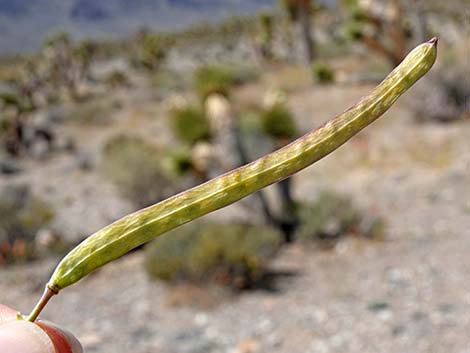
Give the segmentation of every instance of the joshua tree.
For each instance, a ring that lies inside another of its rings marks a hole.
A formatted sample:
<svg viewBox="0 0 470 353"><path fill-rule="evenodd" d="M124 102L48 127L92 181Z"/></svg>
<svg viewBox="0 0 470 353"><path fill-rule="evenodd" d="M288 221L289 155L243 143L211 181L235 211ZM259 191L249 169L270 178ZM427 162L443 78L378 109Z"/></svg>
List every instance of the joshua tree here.
<svg viewBox="0 0 470 353"><path fill-rule="evenodd" d="M36 109L33 97L33 87L18 79L15 83L13 90L10 92L5 92L0 94L0 137L4 148L7 153L14 156L19 156L24 152L25 142L25 129L27 117L28 114Z"/></svg>
<svg viewBox="0 0 470 353"><path fill-rule="evenodd" d="M163 41L161 37L146 28L142 28L136 32L135 41L136 43L134 48L132 48L132 54L131 61L135 66L149 70L155 70L159 68L163 61L166 55L166 52L163 46Z"/></svg>
<svg viewBox="0 0 470 353"><path fill-rule="evenodd" d="M368 48L381 54L394 66L398 65L402 61L406 54L407 50L407 43L411 33L404 22L405 13L399 0L392 0L386 3L378 0L367 1L349 0L343 0L342 3L348 14L349 18L345 26L345 31L348 38L361 42Z"/></svg>
<svg viewBox="0 0 470 353"><path fill-rule="evenodd" d="M273 58L272 46L273 36L273 24L274 20L272 15L268 12L260 12L258 16L258 27L257 46L259 49L260 55L262 59L269 60Z"/></svg>
<svg viewBox="0 0 470 353"><path fill-rule="evenodd" d="M315 57L314 42L311 30L312 24L312 15L311 17L313 6L313 0L281 0L281 6L284 11L287 15L291 23L296 24L299 28L300 35L302 39L306 56L307 63L311 64Z"/></svg>
<svg viewBox="0 0 470 353"><path fill-rule="evenodd" d="M89 71L92 61L97 49L96 45L92 42L88 40L84 40L75 47L73 51L73 58L76 64L78 71L78 79L81 80L85 79Z"/></svg>
<svg viewBox="0 0 470 353"><path fill-rule="evenodd" d="M293 117L286 105L286 96L281 92L275 91L273 92L268 92L265 98L264 107L260 117L263 132L270 138L273 144L276 149L288 144L298 134ZM289 243L294 240L293 236L298 224L298 216L296 210L297 204L292 195L292 178L287 178L277 183L277 189L281 203L281 214L276 217L275 221L276 225L283 234L285 243Z"/></svg>
<svg viewBox="0 0 470 353"><path fill-rule="evenodd" d="M60 88L65 87L68 97L73 100L77 100L78 96L76 82L76 74L73 59L73 49L71 39L67 33L63 32L59 32L48 37L44 44L42 52L42 57L44 61L44 73L47 78L55 84L56 88Z"/></svg>
<svg viewBox="0 0 470 353"><path fill-rule="evenodd" d="M249 158L247 150L242 141L241 133L235 116L229 100L220 94L211 94L206 101L206 107L207 115L209 119L213 136L213 144L219 160L219 165L223 167L223 172L233 169L249 162ZM271 225L277 226L277 222L272 213L271 208L262 190L254 194L257 198L266 222Z"/></svg>
<svg viewBox="0 0 470 353"><path fill-rule="evenodd" d="M425 2L421 0L414 0L407 2L407 10L411 15L415 40L420 42L425 40L429 37L428 30L428 21L427 10L425 7Z"/></svg>

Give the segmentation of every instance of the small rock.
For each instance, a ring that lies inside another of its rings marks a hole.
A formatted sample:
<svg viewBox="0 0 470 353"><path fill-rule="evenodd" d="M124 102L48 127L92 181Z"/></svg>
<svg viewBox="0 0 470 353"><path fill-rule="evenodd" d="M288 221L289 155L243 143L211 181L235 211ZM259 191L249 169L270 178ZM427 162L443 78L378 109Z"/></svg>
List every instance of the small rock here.
<svg viewBox="0 0 470 353"><path fill-rule="evenodd" d="M248 339L240 342L237 345L231 352L232 353L255 353L260 351L260 346L258 342L256 340L252 339Z"/></svg>
<svg viewBox="0 0 470 353"><path fill-rule="evenodd" d="M392 336L399 336L406 332L406 327L402 325L397 325L393 327L391 331Z"/></svg>
<svg viewBox="0 0 470 353"><path fill-rule="evenodd" d="M73 152L76 151L76 144L73 138L69 136L65 136L58 134L55 140L54 141L54 149L61 151Z"/></svg>
<svg viewBox="0 0 470 353"><path fill-rule="evenodd" d="M36 249L40 252L45 253L49 251L62 252L67 246L67 245L62 235L61 235L56 231L52 229L48 228L42 228L36 233L34 241L36 246Z"/></svg>
<svg viewBox="0 0 470 353"><path fill-rule="evenodd" d="M93 167L93 165L91 159L88 155L82 154L80 153L79 155L78 153L74 159L74 168L84 171L90 171Z"/></svg>
<svg viewBox="0 0 470 353"><path fill-rule="evenodd" d="M170 351L174 352L175 351L183 353L202 353L219 352L220 350L217 344L213 341L209 339L198 329L192 330L181 332L170 338L165 345L172 348L171 349L164 350L170 352Z"/></svg>
<svg viewBox="0 0 470 353"><path fill-rule="evenodd" d="M29 150L32 157L34 158L38 158L40 159L45 158L49 155L50 151L50 146L48 142L44 140L40 139L36 139L31 146Z"/></svg>
<svg viewBox="0 0 470 353"><path fill-rule="evenodd" d="M197 313L194 318L194 321L196 325L201 326L205 326L208 324L209 320L208 315L204 313Z"/></svg>
<svg viewBox="0 0 470 353"><path fill-rule="evenodd" d="M94 333L89 333L84 335L79 338L81 343L85 349L90 349L99 345L103 342L103 337L98 334Z"/></svg>
<svg viewBox="0 0 470 353"><path fill-rule="evenodd" d="M22 170L21 168L16 161L12 158L5 156L0 156L0 174L11 175L13 175L21 172Z"/></svg>

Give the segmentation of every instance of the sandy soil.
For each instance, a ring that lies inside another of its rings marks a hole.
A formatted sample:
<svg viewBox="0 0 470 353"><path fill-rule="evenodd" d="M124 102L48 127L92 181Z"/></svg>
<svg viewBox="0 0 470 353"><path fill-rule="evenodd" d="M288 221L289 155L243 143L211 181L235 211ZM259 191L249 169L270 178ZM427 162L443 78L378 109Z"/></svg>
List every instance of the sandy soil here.
<svg viewBox="0 0 470 353"><path fill-rule="evenodd" d="M465 353L470 348L470 283L467 279L470 268L470 232L470 126L467 121L450 125L417 125L412 122L410 111L413 95L412 91L383 118L330 156L296 176L295 193L301 199L313 198L320 189L326 187L352 194L356 202L370 213L383 216L388 224L386 241L378 242L349 238L340 242L334 251L324 252L295 245L285 248L272 265L274 290L260 290L229 297L214 290L206 292L193 288L171 288L149 280L142 268L142 253L134 253L107 266L62 293L50 303L43 316L67 327L79 337L87 352L113 353L130 352L140 353L153 352L177 353L216 352L246 353L265 352L293 353L314 352L420 352ZM83 236L131 210L131 206L116 196L112 187L93 172L78 171L74 166L72 157L59 156L49 163L31 163L25 166L30 169L17 180L29 182L36 191L47 194L58 209L57 225L69 229L71 234ZM305 131L341 111L367 91L371 87L343 86L321 88L317 87L298 87L291 91L289 104L296 115L300 128ZM0 301L27 312L32 306L58 259L46 259L32 264L1 269ZM158 139L167 136L161 121L159 105L145 107L157 115L149 122L137 114L142 108L128 101L113 127L90 128L80 132L82 153L93 156L110 134L129 127ZM224 217L223 210L215 216ZM236 212L238 205L229 212Z"/></svg>

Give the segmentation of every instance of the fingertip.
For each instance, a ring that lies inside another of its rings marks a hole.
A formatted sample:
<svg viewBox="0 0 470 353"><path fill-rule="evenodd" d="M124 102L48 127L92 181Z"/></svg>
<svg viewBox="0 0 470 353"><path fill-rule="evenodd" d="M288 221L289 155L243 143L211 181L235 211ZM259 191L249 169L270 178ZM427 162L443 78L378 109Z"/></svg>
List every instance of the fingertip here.
<svg viewBox="0 0 470 353"><path fill-rule="evenodd" d="M30 322L17 320L19 321L12 321L5 324L0 327L0 352L17 353L57 353L52 342L48 335L38 326Z"/></svg>
<svg viewBox="0 0 470 353"><path fill-rule="evenodd" d="M78 340L68 331L50 322L39 319L32 323L28 321L21 320L17 320L17 311L7 306L0 304L0 353L8 352L9 353L83 353L82 347Z"/></svg>

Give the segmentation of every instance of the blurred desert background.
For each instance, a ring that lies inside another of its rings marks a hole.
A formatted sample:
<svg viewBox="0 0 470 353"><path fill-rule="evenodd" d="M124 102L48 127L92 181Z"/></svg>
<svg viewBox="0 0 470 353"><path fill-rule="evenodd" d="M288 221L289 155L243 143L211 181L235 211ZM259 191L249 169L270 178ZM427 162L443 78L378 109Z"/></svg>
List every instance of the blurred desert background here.
<svg viewBox="0 0 470 353"><path fill-rule="evenodd" d="M337 0L255 0L105 0L0 0L0 302L28 314L57 263L72 247L102 227L127 214L203 182L275 150L342 112L377 85L412 48L436 35L439 39L437 64L381 118L329 156L292 177L228 207L175 230L103 267L53 298L41 316L67 328L77 336L88 353L265 353L470 352L470 153L470 2L466 0Z"/></svg>

